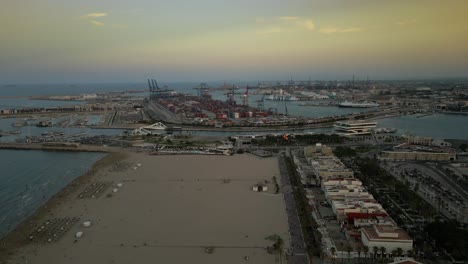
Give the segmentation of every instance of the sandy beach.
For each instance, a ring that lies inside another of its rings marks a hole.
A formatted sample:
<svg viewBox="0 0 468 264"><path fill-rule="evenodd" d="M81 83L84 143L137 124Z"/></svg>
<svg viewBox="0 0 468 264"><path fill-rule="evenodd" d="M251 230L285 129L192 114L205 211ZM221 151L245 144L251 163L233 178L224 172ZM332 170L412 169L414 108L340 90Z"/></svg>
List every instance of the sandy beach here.
<svg viewBox="0 0 468 264"><path fill-rule="evenodd" d="M285 248L289 247L287 219L283 195L271 192L259 193L251 190L252 185L266 180L271 182L273 176L279 177L278 162L276 158L262 159L247 154L231 156L152 156L142 153L112 153L97 163L87 175L81 177L50 201L34 216L10 234L1 244L0 258L6 263L152 263L275 263L276 255L267 253L266 248L274 243L264 238L274 234L280 235L285 241ZM37 231L41 224L54 219L78 219L61 238L39 241L41 235ZM94 194L93 186L104 186L102 191ZM91 221L91 227L83 227L83 221ZM83 237L76 239L75 233L83 231ZM211 254L205 252L207 247L212 250ZM28 238L33 235L32 241Z"/></svg>

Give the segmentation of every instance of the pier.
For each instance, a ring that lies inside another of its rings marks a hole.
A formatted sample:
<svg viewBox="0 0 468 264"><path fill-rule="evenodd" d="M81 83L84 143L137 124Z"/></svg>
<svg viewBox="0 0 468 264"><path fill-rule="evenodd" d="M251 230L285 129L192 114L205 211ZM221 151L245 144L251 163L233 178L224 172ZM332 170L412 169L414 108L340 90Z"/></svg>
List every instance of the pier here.
<svg viewBox="0 0 468 264"><path fill-rule="evenodd" d="M62 151L85 152L102 152L107 153L116 152L120 152L121 150L120 148L104 146L85 145L75 144L65 144L61 145L59 142L57 145L36 143L0 143L0 149L23 150L31 150L54 151Z"/></svg>

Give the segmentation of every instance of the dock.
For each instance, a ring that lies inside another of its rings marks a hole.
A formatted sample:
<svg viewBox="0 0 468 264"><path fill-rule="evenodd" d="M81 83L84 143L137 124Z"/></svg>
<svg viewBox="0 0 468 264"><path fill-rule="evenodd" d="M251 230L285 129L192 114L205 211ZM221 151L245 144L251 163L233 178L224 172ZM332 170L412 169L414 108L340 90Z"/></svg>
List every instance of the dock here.
<svg viewBox="0 0 468 264"><path fill-rule="evenodd" d="M104 153L119 152L123 150L120 148L104 146L84 145L76 145L62 146L46 145L38 143L0 143L0 149L21 150L31 150L54 151L61 151L84 152L102 152Z"/></svg>

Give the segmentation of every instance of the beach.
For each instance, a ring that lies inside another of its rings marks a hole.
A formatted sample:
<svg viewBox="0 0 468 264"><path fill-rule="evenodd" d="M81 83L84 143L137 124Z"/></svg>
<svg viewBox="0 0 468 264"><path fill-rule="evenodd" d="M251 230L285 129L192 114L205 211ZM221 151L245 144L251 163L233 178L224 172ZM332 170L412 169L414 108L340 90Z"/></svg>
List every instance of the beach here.
<svg viewBox="0 0 468 264"><path fill-rule="evenodd" d="M277 256L266 251L274 242L264 238L277 234L285 240L284 248L289 248L289 240L286 211L282 194L274 194L273 185L269 182L270 192L254 192L251 187L258 182L272 181L273 176L279 177L278 162L276 158L261 159L247 154L230 156L150 156L144 153L112 153L95 164L89 173L77 179L53 198L34 215L4 239L1 244L0 258L6 263L145 263L151 262L166 263L237 263L241 262L262 263L275 263ZM60 238L52 238L50 242L37 230L47 231L47 222L54 224L57 219L76 219L76 223L70 220L69 231L57 233ZM94 186L102 186L102 190L94 195ZM82 226L85 221L91 221L91 227ZM75 238L76 232L84 232L81 238Z"/></svg>

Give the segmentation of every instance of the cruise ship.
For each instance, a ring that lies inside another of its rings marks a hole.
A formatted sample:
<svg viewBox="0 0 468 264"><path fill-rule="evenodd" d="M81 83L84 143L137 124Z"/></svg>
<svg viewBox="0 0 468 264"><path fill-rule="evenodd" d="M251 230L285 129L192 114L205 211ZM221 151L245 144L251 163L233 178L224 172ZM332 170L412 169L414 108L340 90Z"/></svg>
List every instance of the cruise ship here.
<svg viewBox="0 0 468 264"><path fill-rule="evenodd" d="M300 100L296 97L291 95L270 95L265 98L266 100L277 101L297 101Z"/></svg>
<svg viewBox="0 0 468 264"><path fill-rule="evenodd" d="M378 107L379 105L380 104L365 101L363 102L354 102L344 101L337 106L341 107L356 108L367 108Z"/></svg>
<svg viewBox="0 0 468 264"><path fill-rule="evenodd" d="M354 135L370 135L373 129L375 129L377 125L377 122L336 122L334 126L336 131L341 135L347 136Z"/></svg>

